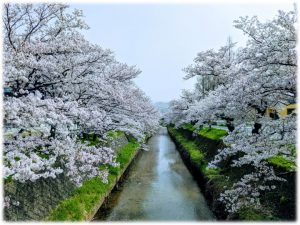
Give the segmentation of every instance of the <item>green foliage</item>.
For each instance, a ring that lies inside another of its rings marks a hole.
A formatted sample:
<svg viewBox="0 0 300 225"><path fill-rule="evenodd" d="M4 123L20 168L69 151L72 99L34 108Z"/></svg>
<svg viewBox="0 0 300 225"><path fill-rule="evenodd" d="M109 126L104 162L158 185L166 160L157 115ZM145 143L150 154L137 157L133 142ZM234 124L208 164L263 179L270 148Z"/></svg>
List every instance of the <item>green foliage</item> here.
<svg viewBox="0 0 300 225"><path fill-rule="evenodd" d="M295 157L296 157L296 151L297 153L296 149L296 145L294 144L288 144L287 146L290 151L292 156Z"/></svg>
<svg viewBox="0 0 300 225"><path fill-rule="evenodd" d="M267 209L263 208L255 208L255 206L251 206L253 207L244 207L237 211L236 219L240 220L251 221L265 221L276 220L276 218L270 213L272 212Z"/></svg>
<svg viewBox="0 0 300 225"><path fill-rule="evenodd" d="M100 142L100 141L98 136L97 135L94 139L94 133L90 133L88 134L87 134L80 139L81 143L83 143L87 142L89 146L95 146L101 143Z"/></svg>
<svg viewBox="0 0 300 225"><path fill-rule="evenodd" d="M214 188L215 194L219 195L222 192L227 188L232 186L233 182L233 181L230 176L230 174L224 174L224 173L221 169L217 168L205 168L205 170L203 170L204 175L208 178L210 182L212 182Z"/></svg>
<svg viewBox="0 0 300 225"><path fill-rule="evenodd" d="M283 156L277 155L278 156L274 156L268 159L267 161L273 165L280 168L285 170L288 171L295 171L296 169L296 167L295 162L292 161L288 159Z"/></svg>
<svg viewBox="0 0 300 225"><path fill-rule="evenodd" d="M5 180L4 178L4 184L8 184L13 182L12 176L14 175L12 175L8 176Z"/></svg>
<svg viewBox="0 0 300 225"><path fill-rule="evenodd" d="M79 188L75 192L70 198L63 200L55 210L53 210L47 220L54 221L75 221L84 220L86 216L93 208L100 199L105 195L106 191L110 189L113 185L117 175L109 175L107 184L101 182L99 178L93 178L87 181Z"/></svg>
<svg viewBox="0 0 300 225"><path fill-rule="evenodd" d="M106 133L107 137L114 139L115 138L120 136L124 134L124 132L120 131L110 130L112 131L109 131Z"/></svg>
<svg viewBox="0 0 300 225"><path fill-rule="evenodd" d="M82 220L82 213L83 209L80 206L82 205L78 203L78 199L67 199L60 204L60 209L64 209L62 210L55 210L49 218L50 220L57 221L69 220L70 221Z"/></svg>
<svg viewBox="0 0 300 225"><path fill-rule="evenodd" d="M205 155L199 148L196 144L196 143L192 141L185 138L179 131L174 128L169 127L169 130L178 142L183 146L185 150L187 150L190 156L192 161L198 164L198 165L202 167L207 164L204 157L205 157Z"/></svg>
<svg viewBox="0 0 300 225"><path fill-rule="evenodd" d="M16 161L18 161L22 158L18 157L14 157L15 162Z"/></svg>
<svg viewBox="0 0 300 225"><path fill-rule="evenodd" d="M117 161L120 163L120 167L123 168L126 164L131 159L133 155L136 151L139 146L139 143L135 140L133 140L130 142L122 148L119 152L117 157Z"/></svg>
<svg viewBox="0 0 300 225"><path fill-rule="evenodd" d="M129 142L133 142L137 140L131 135L126 135L126 137Z"/></svg>
<svg viewBox="0 0 300 225"><path fill-rule="evenodd" d="M279 201L281 205L282 204L287 203L288 199L284 196L281 196Z"/></svg>
<svg viewBox="0 0 300 225"><path fill-rule="evenodd" d="M191 159L194 161L199 163L200 164L204 158L204 157L203 153L193 147L189 148L191 147L188 147L188 150L190 154Z"/></svg>
<svg viewBox="0 0 300 225"><path fill-rule="evenodd" d="M201 144L197 146L195 141L187 139L183 131L175 129L174 127L169 126L168 129L171 136L175 138L178 143L182 146L184 150L189 152L191 156L191 161L196 162L201 165L199 171L208 179L214 195L217 198L224 191L231 188L234 183L244 174L252 170L250 166L245 166L237 168L230 167L230 162L228 162L219 168L207 168L207 162L204 157L206 153L200 150ZM283 189L277 188L276 192L269 192L264 195L264 200L265 204L258 209L257 206L247 207L240 208L230 219L232 220L251 221L262 221L279 220L280 216L277 212L280 210L276 204L280 203L284 208L289 207L292 198L286 195L287 186L282 186ZM296 171L296 166L294 162L280 155L269 158L267 161L282 171ZM206 127L199 131L199 134L215 141L228 134L224 130ZM296 156L296 150L295 145L286 146L290 149L293 156ZM279 200L278 196L281 196ZM268 205L269 202L272 205ZM195 153L196 151L200 154Z"/></svg>
<svg viewBox="0 0 300 225"><path fill-rule="evenodd" d="M26 131L28 130L22 132L22 137L25 137L33 135L32 134L32 132L30 131Z"/></svg>
<svg viewBox="0 0 300 225"><path fill-rule="evenodd" d="M102 165L101 164L100 169L109 169L108 183L104 183L97 177L91 179L85 182L81 187L77 188L72 196L64 200L59 204L57 208L52 211L47 219L51 221L78 221L85 220L87 216L91 211L97 204L103 198L107 195L109 190L113 188L118 178L121 174L126 165L130 162L135 153L139 147L139 143L135 140L133 140L127 144L120 149L117 156L117 160L121 166L117 167Z"/></svg>
<svg viewBox="0 0 300 225"><path fill-rule="evenodd" d="M185 123L187 124L182 125L182 128L193 132L196 128L191 124L189 123Z"/></svg>
<svg viewBox="0 0 300 225"><path fill-rule="evenodd" d="M220 171L222 171L218 168L205 168L205 170L203 171L206 176L211 179L212 178L219 176L220 176Z"/></svg>
<svg viewBox="0 0 300 225"><path fill-rule="evenodd" d="M223 137L228 135L228 132L224 130L220 129L212 128L204 127L206 128L202 128L198 133L200 135L213 140L218 140L222 138Z"/></svg>
<svg viewBox="0 0 300 225"><path fill-rule="evenodd" d="M225 190L225 187L229 187L232 186L233 181L232 181L230 173L226 174L220 169L215 169L209 168L207 167L208 163L206 159L205 158L205 153L199 149L199 148L195 142L187 139L180 132L180 131L172 127L168 127L168 129L170 133L176 140L178 142L182 145L185 150L189 152L191 159L192 162L197 163L200 167L200 172L202 173L211 181L215 191L215 194L219 194Z"/></svg>
<svg viewBox="0 0 300 225"><path fill-rule="evenodd" d="M44 153L40 152L36 154L38 155L38 156L44 159L49 159L49 154Z"/></svg>

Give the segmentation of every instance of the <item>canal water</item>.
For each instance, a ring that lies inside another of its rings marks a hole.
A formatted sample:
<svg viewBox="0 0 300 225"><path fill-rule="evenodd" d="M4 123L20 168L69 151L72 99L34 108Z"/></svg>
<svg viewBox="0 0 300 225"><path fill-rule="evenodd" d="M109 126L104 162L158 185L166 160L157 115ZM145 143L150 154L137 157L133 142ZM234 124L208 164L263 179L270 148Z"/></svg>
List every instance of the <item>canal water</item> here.
<svg viewBox="0 0 300 225"><path fill-rule="evenodd" d="M198 221L196 220L209 221L216 219L209 209L205 200L196 182L184 164L177 150L175 145L168 134L167 130L164 126L158 133L148 141L149 151L143 151L133 164L125 180L119 188L111 194L110 198L106 206L101 208L96 215L93 221L172 221Z"/></svg>

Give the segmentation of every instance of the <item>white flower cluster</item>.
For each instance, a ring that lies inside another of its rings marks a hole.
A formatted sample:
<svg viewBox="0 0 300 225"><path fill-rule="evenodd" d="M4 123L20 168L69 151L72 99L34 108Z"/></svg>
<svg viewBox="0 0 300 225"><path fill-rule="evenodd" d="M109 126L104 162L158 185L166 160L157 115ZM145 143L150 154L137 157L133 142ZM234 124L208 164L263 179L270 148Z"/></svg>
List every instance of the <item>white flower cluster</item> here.
<svg viewBox="0 0 300 225"><path fill-rule="evenodd" d="M285 180L276 175L267 161L276 155L295 163L295 155L292 149L295 145L296 139L296 119L294 114L281 116L275 113L267 117L266 115L269 109L278 111L288 105L296 102L296 73L297 69L296 46L296 30L297 15L296 10L289 12L279 11L278 16L272 20L262 23L256 18L242 17L234 22L235 27L241 30L249 37L246 47L235 49L235 44L229 39L228 44L217 51L213 50L198 53L193 65L188 66L185 70L187 79L196 76L197 80L194 91L184 91L181 99L171 102L171 111L167 116L166 121L178 127L186 123L192 123L199 127L218 119L224 119L229 130L229 135L223 139L227 147L219 152L209 166L213 168L221 166L222 162L230 160L232 167L250 167L249 174L243 174L239 181L221 195L220 200L226 203L228 212L233 213L241 207L249 204L259 206L261 193L276 188L272 181L280 182Z"/></svg>
<svg viewBox="0 0 300 225"><path fill-rule="evenodd" d="M5 196L4 199L4 204L3 204L5 208L9 208L13 205L15 206L19 206L20 204L20 202L12 199L11 196Z"/></svg>
<svg viewBox="0 0 300 225"><path fill-rule="evenodd" d="M102 142L106 138L105 134L111 130L123 130L140 140L145 133L154 132L158 124L158 114L152 105L150 99L134 84L133 80L141 71L134 66L129 66L116 60L111 50L104 50L100 46L89 43L79 31L88 27L82 19L82 13L77 10L70 13L67 5L59 4L5 4L3 16L4 28L4 85L6 89L4 101L5 114L4 121L5 132L4 149L4 177L22 182L35 181L41 178L56 178L58 174L65 173L77 185L81 185L84 180L93 177L98 176L103 182L107 182L108 171L99 169L99 165L110 165L117 166L114 150L100 145L92 146L80 141L82 134L94 133Z"/></svg>
<svg viewBox="0 0 300 225"><path fill-rule="evenodd" d="M233 131L230 135L223 139L229 147L219 151L219 153L212 162L208 165L213 168L218 167L218 164L229 159L230 157L238 155L240 156L232 161L231 167L253 166L254 173L244 175L238 182L233 185L232 189L225 191L221 196L220 200L226 202L226 205L228 212L234 212L241 207L250 204L259 206L259 198L263 192L277 188L272 181L284 181L286 180L276 175L272 166L267 163L267 160L274 156L280 156L295 163L297 157L291 151L290 146L295 144L296 125L295 116L289 116L281 120L275 120L265 119L265 120L259 134L253 135L246 135L244 132L243 126L240 126Z"/></svg>

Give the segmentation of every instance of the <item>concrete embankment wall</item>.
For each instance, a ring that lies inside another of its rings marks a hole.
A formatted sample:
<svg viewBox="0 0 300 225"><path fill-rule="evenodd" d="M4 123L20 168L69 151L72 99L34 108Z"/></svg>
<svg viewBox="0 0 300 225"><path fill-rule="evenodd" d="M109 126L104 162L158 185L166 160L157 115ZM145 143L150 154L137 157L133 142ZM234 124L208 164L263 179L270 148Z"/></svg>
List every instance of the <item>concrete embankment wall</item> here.
<svg viewBox="0 0 300 225"><path fill-rule="evenodd" d="M197 181L205 197L210 208L216 216L218 220L224 220L227 218L227 214L225 211L225 206L221 202L217 200L220 192L213 182L205 175L204 169L202 165L213 159L216 154L217 154L218 150L224 148L224 144L223 144L222 140L214 140L204 137L200 135L195 135L192 131L180 128L178 130L185 138L192 141L201 147L201 152L205 154L205 158L201 164L193 160L188 150L184 146L183 144L178 141L173 133L168 128L169 134L176 145L179 152L185 164L192 174Z"/></svg>
<svg viewBox="0 0 300 225"><path fill-rule="evenodd" d="M247 174L252 168L247 165L240 167L232 167L231 164L233 158L229 158L223 161L220 170L208 168L207 165L214 157L220 151L226 146L220 138L210 136L216 139L211 139L200 134L202 132L194 132L190 130L181 128L177 129L170 126L168 130L171 137L177 146L177 148L181 155L184 162L198 182L207 201L211 209L219 220L232 220L255 221L271 221L269 220L279 221L283 220L292 221L296 219L296 183L296 172L290 161L286 161L281 160L280 156L275 157L276 160L268 161L269 165L273 167L275 174L285 179L287 181L279 183L273 182L276 187L276 191L269 191L262 194L260 199L263 206L259 210L252 207L245 207L233 214L230 214L225 211L225 205L218 200L221 193L225 191L227 187L231 187L243 174Z"/></svg>
<svg viewBox="0 0 300 225"><path fill-rule="evenodd" d="M4 184L4 191L6 196L10 196L12 204L10 204L10 207L4 209L4 219L10 221L24 221L31 220L36 221L43 220L49 213L53 209L63 200L69 197L73 193L76 188L72 182L63 174L54 179L52 178L40 179L35 182L29 182L23 183L12 181ZM116 151L129 142L124 134L119 136L112 140L109 146ZM15 199L20 204L13 204Z"/></svg>

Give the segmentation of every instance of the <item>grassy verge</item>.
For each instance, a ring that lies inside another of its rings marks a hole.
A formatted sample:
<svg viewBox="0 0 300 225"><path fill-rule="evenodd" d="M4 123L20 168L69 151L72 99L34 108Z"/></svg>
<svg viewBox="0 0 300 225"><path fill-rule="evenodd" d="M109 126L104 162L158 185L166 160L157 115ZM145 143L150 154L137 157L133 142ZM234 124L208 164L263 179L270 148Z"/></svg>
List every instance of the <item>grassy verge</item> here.
<svg viewBox="0 0 300 225"><path fill-rule="evenodd" d="M179 131L174 128L170 127L169 126L168 130L171 135L176 139L189 154L191 160L202 168L204 169L206 167L207 163L207 162L205 159L205 155L198 147L194 141L186 139Z"/></svg>
<svg viewBox="0 0 300 225"><path fill-rule="evenodd" d="M267 160L270 164L281 169L288 171L294 171L296 170L296 166L294 162L288 159L283 156L279 155L271 157Z"/></svg>
<svg viewBox="0 0 300 225"><path fill-rule="evenodd" d="M206 167L208 166L208 162L206 158L205 159L206 154L205 151L200 148L195 142L195 141L187 139L180 131L172 127L168 127L168 130L171 135L175 138L177 142L181 144L184 150L187 151L190 157L191 162L199 166L200 171L199 172L203 174L209 181L209 182L213 182L217 192L220 193L224 190L224 186L228 186L232 183L228 178L227 174L222 173L222 171L218 169L213 169ZM216 129L212 128L213 131L209 133L212 134L214 130L218 130ZM216 138L216 135L213 137ZM220 139L220 134L219 137Z"/></svg>
<svg viewBox="0 0 300 225"><path fill-rule="evenodd" d="M204 128L203 128L197 133L202 136L203 136L212 140L219 140L223 137L228 135L228 132L224 130L214 128L210 128L206 127Z"/></svg>
<svg viewBox="0 0 300 225"><path fill-rule="evenodd" d="M184 125L184 130L175 128L171 126L168 127L169 134L172 136L183 151L188 153L191 165L196 164L198 168L195 168L196 172L201 174L207 182L205 193L212 193L209 197L215 206L218 198L220 194L229 188L245 174L249 172L252 168L247 166L239 168L230 167L230 161L226 162L221 168L213 169L207 167L208 163L211 159L207 155L213 152L212 145L208 145L206 141L201 139L201 144L195 135L186 135L186 131L193 132L190 126ZM293 174L295 173L296 168L296 164L283 156L278 155L268 159L267 162L276 168L277 173L283 173L287 182L281 183L275 191L266 192L261 198L262 207L258 210L253 207L243 207L233 215L230 215L230 220L253 221L269 221L280 220L280 218L289 218L290 214L292 215L294 196L293 184L295 179ZM197 132L197 134L208 139L217 144L221 138L227 135L226 131L218 129L206 127ZM218 208L213 208L214 211L221 214L225 207L221 206ZM291 151L295 151L295 146L290 146ZM228 215L224 214L224 218L220 219L225 219Z"/></svg>
<svg viewBox="0 0 300 225"><path fill-rule="evenodd" d="M82 186L77 189L72 196L62 201L50 214L46 220L53 221L80 221L87 220L91 219L103 202L106 196L110 195L109 194L136 154L139 147L139 143L135 140L131 139L128 144L121 148L117 156L117 160L121 166L117 167L108 166L109 174L108 179L108 183L101 182L99 178L93 178L85 182Z"/></svg>
<svg viewBox="0 0 300 225"><path fill-rule="evenodd" d="M182 128L184 128L185 129L193 132L193 131L197 129L192 125L193 124L187 123L183 125L182 124Z"/></svg>
<svg viewBox="0 0 300 225"><path fill-rule="evenodd" d="M124 134L124 132L120 131L109 131L108 133L107 131L107 135L106 133L107 137L108 137L113 139L120 136Z"/></svg>

